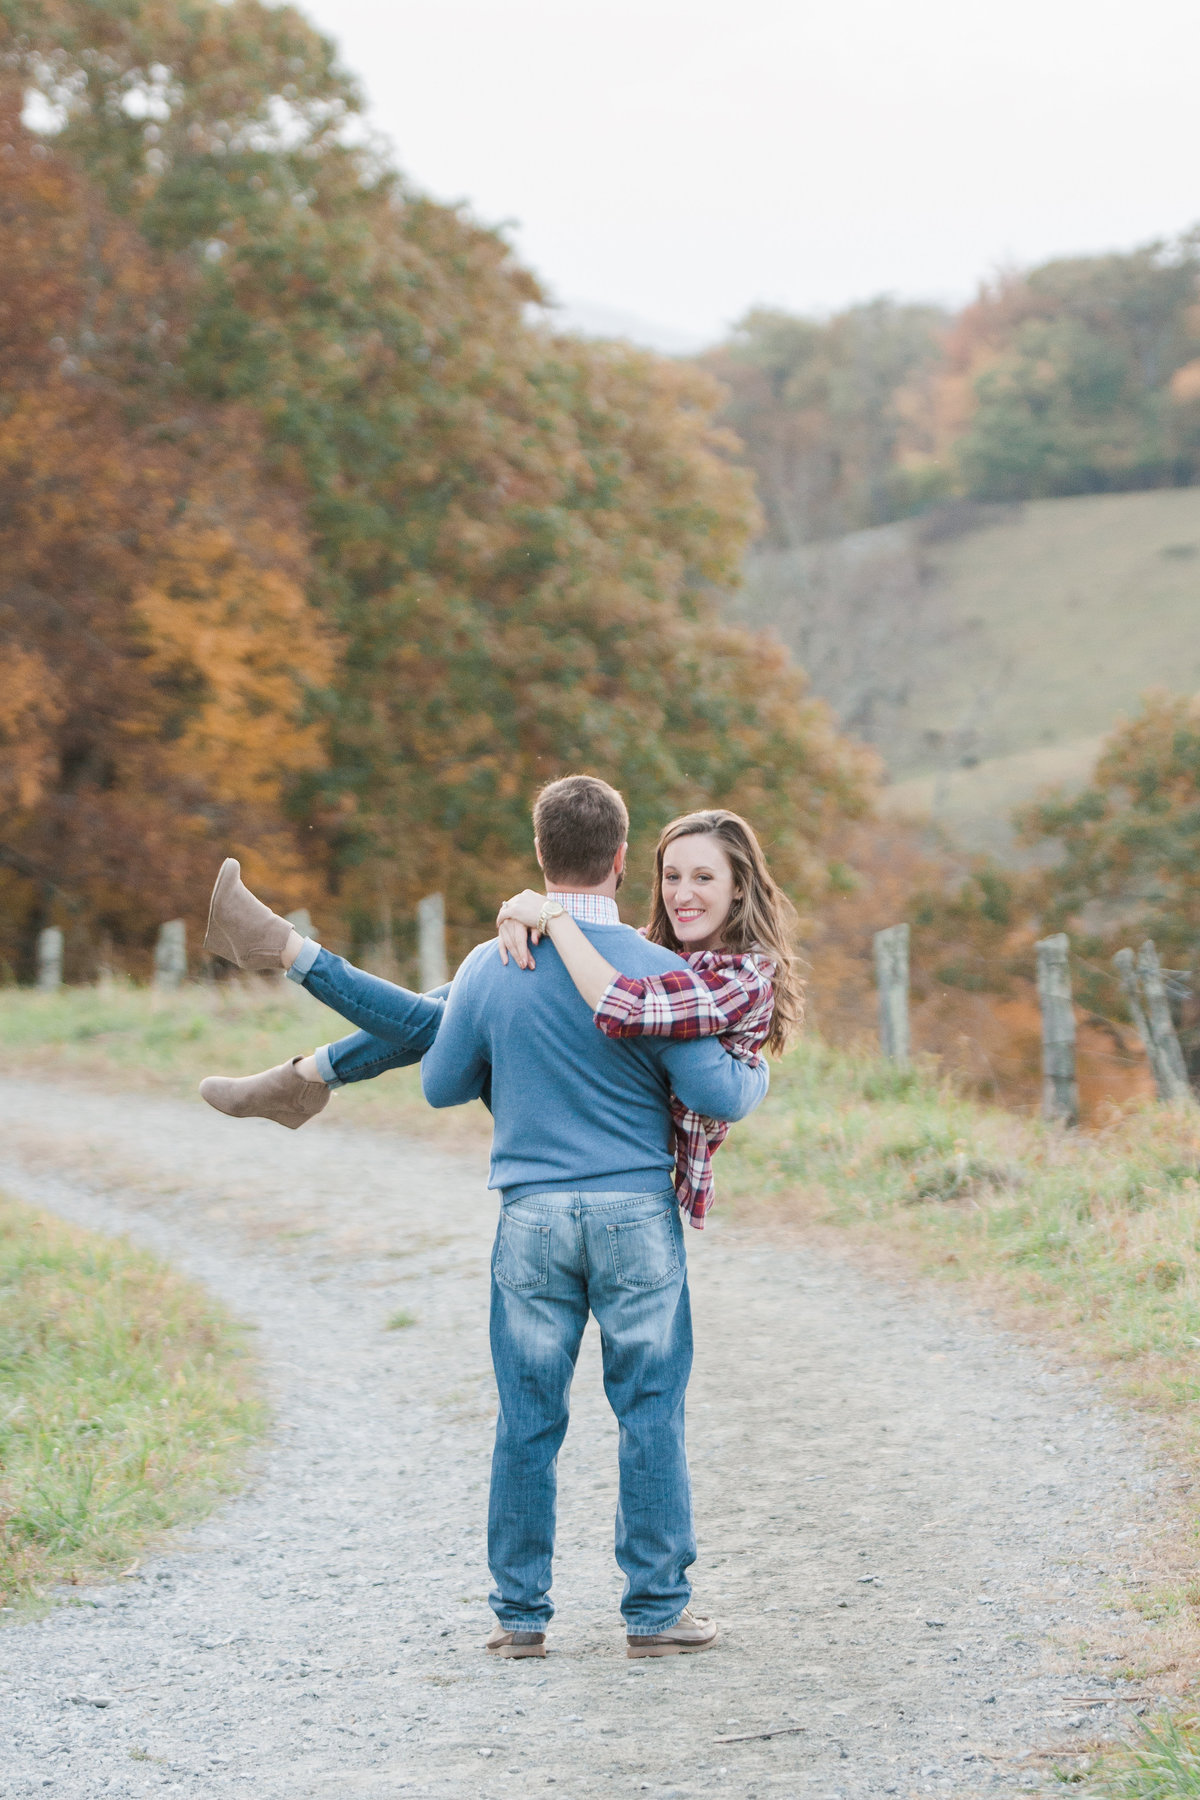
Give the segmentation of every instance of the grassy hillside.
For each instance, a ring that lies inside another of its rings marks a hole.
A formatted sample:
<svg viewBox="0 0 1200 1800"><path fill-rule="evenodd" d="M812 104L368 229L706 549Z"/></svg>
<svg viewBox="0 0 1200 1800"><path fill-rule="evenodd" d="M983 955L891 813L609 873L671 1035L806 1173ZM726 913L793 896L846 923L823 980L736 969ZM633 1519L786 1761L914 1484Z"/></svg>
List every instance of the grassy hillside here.
<svg viewBox="0 0 1200 1800"><path fill-rule="evenodd" d="M1039 501L1016 508L996 522L926 551L939 608L953 632L968 627L970 651L913 685L910 706L924 728L950 733L977 706L980 758L1008 756L1044 745L1062 745L1107 731L1116 714L1133 706L1147 686L1200 687L1200 488Z"/></svg>
<svg viewBox="0 0 1200 1800"><path fill-rule="evenodd" d="M971 842L1002 844L1004 814L1047 782L1084 780L1099 738L1153 686L1189 691L1200 685L1200 488L1039 501L918 521L803 551L758 553L734 607L740 618L776 629L850 725L880 746L895 781L892 809L942 821Z"/></svg>
<svg viewBox="0 0 1200 1800"><path fill-rule="evenodd" d="M1010 859L1016 854L1010 820L1013 809L1047 787L1077 789L1086 785L1104 739L1098 735L1070 739L975 762L956 760L935 771L894 781L883 791L882 810L890 819L937 823L956 842L975 852L990 852Z"/></svg>

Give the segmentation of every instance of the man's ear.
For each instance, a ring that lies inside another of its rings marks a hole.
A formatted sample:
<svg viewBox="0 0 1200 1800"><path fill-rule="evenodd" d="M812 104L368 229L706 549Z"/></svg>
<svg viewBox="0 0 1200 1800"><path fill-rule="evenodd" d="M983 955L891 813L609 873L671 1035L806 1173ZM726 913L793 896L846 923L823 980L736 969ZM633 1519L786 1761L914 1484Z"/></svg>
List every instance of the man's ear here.
<svg viewBox="0 0 1200 1800"><path fill-rule="evenodd" d="M614 872L619 876L623 875L627 857L628 845L627 841L620 846L614 859Z"/></svg>
<svg viewBox="0 0 1200 1800"><path fill-rule="evenodd" d="M535 834L534 845L535 855L539 868L544 871L544 864L539 842Z"/></svg>

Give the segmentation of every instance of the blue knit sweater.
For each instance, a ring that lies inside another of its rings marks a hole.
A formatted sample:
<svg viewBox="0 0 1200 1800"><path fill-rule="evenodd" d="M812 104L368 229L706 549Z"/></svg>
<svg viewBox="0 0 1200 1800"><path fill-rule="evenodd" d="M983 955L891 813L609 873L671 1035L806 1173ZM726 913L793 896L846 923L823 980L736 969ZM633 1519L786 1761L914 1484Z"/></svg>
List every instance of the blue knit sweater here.
<svg viewBox="0 0 1200 1800"><path fill-rule="evenodd" d="M730 1057L715 1038L684 1041L659 1038L611 1040L599 1031L552 944L545 938L536 948L533 972L501 963L495 941L476 948L457 972L436 1038L421 1064L424 1094L433 1107L451 1107L481 1096L492 1109L494 1124L490 1185L510 1198L541 1191L655 1191L669 1186L674 1162L668 1096L672 1089L687 1108L712 1116L736 1121L754 1109L768 1090L768 1074ZM583 924L581 928L610 963L625 975L640 976L684 966L680 958L624 926Z"/></svg>

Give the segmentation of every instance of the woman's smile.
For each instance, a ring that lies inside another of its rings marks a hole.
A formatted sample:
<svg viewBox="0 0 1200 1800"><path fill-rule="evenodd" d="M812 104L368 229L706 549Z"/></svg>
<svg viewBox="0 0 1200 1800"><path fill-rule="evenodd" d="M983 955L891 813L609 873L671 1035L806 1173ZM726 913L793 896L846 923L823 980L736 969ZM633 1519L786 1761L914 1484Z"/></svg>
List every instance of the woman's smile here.
<svg viewBox="0 0 1200 1800"><path fill-rule="evenodd" d="M671 844L662 871L662 897L679 944L688 952L718 947L735 897L734 872L722 845L712 834L699 833L679 838Z"/></svg>

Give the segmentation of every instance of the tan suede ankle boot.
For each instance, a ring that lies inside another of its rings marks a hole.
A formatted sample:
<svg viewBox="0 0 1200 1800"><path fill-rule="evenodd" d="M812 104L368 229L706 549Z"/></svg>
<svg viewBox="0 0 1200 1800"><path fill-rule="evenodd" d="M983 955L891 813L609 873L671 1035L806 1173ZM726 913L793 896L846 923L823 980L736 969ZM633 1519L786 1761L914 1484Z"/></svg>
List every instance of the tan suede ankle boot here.
<svg viewBox="0 0 1200 1800"><path fill-rule="evenodd" d="M260 1073L242 1078L210 1076L201 1082L199 1091L208 1104L232 1118L263 1117L291 1129L297 1129L325 1108L332 1091L323 1082L308 1082L296 1073L297 1058Z"/></svg>
<svg viewBox="0 0 1200 1800"><path fill-rule="evenodd" d="M246 971L282 968L281 958L293 928L287 920L276 915L247 889L240 879L240 865L236 859L226 858L219 871L212 894L204 948Z"/></svg>

